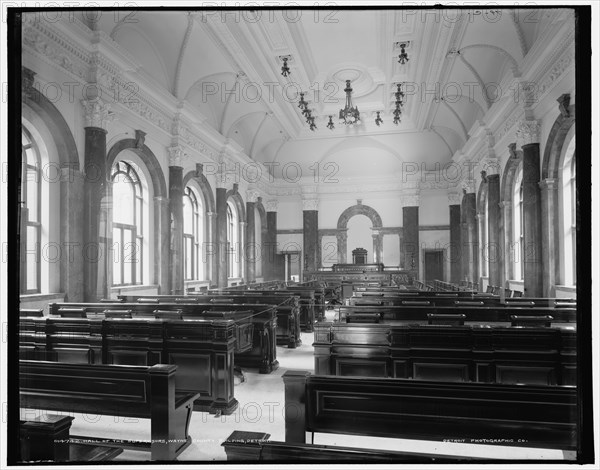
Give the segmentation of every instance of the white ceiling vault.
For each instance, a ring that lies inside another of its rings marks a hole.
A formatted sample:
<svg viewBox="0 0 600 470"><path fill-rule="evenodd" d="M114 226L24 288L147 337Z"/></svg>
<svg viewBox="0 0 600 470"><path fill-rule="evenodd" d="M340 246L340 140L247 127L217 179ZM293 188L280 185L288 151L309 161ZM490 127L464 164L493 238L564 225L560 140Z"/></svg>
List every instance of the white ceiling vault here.
<svg viewBox="0 0 600 470"><path fill-rule="evenodd" d="M137 72L146 76L175 97L195 107L208 126L238 144L249 158L260 163L297 163L308 173L311 165L335 162L339 175L350 178L399 174L403 162L416 162L429 169L449 163L469 138L469 131L497 99L512 99L509 92L496 97L498 86L520 75L520 63L548 23L563 20L557 10L405 10L399 9L267 10L241 11L140 10L133 12L120 11L118 18L103 14L95 25L85 15L81 18L90 28L102 30L137 60L140 68ZM361 125L349 126L339 123L337 115L345 103L344 86L347 79L352 80L353 102L361 112ZM406 95L401 125L392 124L396 83L403 83ZM297 105L302 90L316 119L317 130L310 131ZM408 63L398 64L399 43L407 42ZM282 77L281 71L283 55L289 57L290 76ZM334 131L325 127L331 114L335 125ZM374 121L378 110L384 123L377 127Z"/></svg>

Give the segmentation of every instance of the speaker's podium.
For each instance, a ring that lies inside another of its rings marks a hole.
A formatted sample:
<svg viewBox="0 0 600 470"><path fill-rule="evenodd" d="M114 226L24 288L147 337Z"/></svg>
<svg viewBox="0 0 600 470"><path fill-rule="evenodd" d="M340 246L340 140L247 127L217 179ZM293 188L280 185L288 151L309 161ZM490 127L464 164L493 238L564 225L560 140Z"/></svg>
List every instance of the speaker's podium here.
<svg viewBox="0 0 600 470"><path fill-rule="evenodd" d="M367 250L363 248L357 248L352 251L352 254L353 264L367 264Z"/></svg>

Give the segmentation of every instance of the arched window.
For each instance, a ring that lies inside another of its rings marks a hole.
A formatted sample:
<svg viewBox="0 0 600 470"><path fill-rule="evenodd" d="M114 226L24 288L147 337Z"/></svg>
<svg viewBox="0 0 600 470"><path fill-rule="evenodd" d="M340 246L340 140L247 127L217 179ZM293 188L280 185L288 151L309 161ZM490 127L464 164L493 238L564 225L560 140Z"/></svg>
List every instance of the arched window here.
<svg viewBox="0 0 600 470"><path fill-rule="evenodd" d="M238 222L237 211L235 207L232 203L228 202L227 205L227 248L228 270L228 277L231 278L239 277L239 264L237 261L238 250L237 249L239 240L238 237Z"/></svg>
<svg viewBox="0 0 600 470"><path fill-rule="evenodd" d="M203 213L201 199L193 188L188 185L185 189L183 200L184 240L184 272L185 280L196 280L203 279L204 274L200 256L203 239L203 230L201 213Z"/></svg>
<svg viewBox="0 0 600 470"><path fill-rule="evenodd" d="M562 216L563 254L563 285L576 285L576 229L577 219L576 169L575 148L575 139L573 138L569 144L566 152L562 167L561 177L562 201Z"/></svg>
<svg viewBox="0 0 600 470"><path fill-rule="evenodd" d="M143 273L144 245L143 230L144 223L143 212L144 201L143 186L138 174L130 163L122 160L113 165L111 174L113 207L113 285L122 285L143 284Z"/></svg>
<svg viewBox="0 0 600 470"><path fill-rule="evenodd" d="M522 183L523 173L522 166L519 167L515 175L512 198L513 208L513 234L512 239L513 243L512 256L514 270L513 275L515 280L524 280L523 248L524 244L523 235L523 190Z"/></svg>
<svg viewBox="0 0 600 470"><path fill-rule="evenodd" d="M22 164L21 197L23 206L22 215L22 225L26 232L21 235L25 250L22 254L23 268L21 274L21 294L41 293L41 243L42 231L41 202L43 178L42 177L40 152L29 132L23 127L22 136Z"/></svg>

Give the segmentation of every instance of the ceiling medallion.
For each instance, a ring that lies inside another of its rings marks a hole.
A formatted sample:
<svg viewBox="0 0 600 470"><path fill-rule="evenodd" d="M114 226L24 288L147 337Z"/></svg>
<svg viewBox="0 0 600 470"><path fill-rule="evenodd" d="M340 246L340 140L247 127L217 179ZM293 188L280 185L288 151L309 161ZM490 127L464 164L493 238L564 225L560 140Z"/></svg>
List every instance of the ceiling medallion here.
<svg viewBox="0 0 600 470"><path fill-rule="evenodd" d="M357 107L352 107L351 95L352 91L351 84L351 80L346 80L346 87L344 90L346 93L346 103L344 108L340 110L339 114L339 118L344 124L348 125L352 125L360 123L360 113Z"/></svg>

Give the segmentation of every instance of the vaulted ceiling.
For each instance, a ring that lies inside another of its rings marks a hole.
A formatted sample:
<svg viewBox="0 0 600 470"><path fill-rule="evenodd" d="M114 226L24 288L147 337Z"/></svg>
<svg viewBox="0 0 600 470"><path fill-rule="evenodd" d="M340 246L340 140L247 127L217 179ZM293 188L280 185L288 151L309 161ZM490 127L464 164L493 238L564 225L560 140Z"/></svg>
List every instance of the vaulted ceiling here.
<svg viewBox="0 0 600 470"><path fill-rule="evenodd" d="M257 162L297 163L305 168L316 163L334 162L343 176L354 177L376 174L394 174L400 171L402 162L416 162L430 168L450 162L454 153L463 146L474 123L483 116L496 99L512 99L511 93L496 94L504 78L520 76L520 65L540 33L549 22L563 21L567 17L559 10L429 10L343 9L339 10L153 11L145 10L102 15L97 21L81 16L91 29L101 29L135 58L139 66L137 72L151 78L174 96L193 105L215 131L237 142L246 155ZM338 122L337 115L345 103L344 82L352 79L352 100L361 112L361 125L347 126ZM392 118L397 83L402 83L406 94L401 125L393 125ZM316 118L317 130L310 131L297 104L302 90ZM404 66L398 62L399 43L406 43L409 60ZM281 76L282 56L289 57L290 75ZM379 127L374 123L377 110L384 121ZM333 131L325 127L331 114L335 125Z"/></svg>

